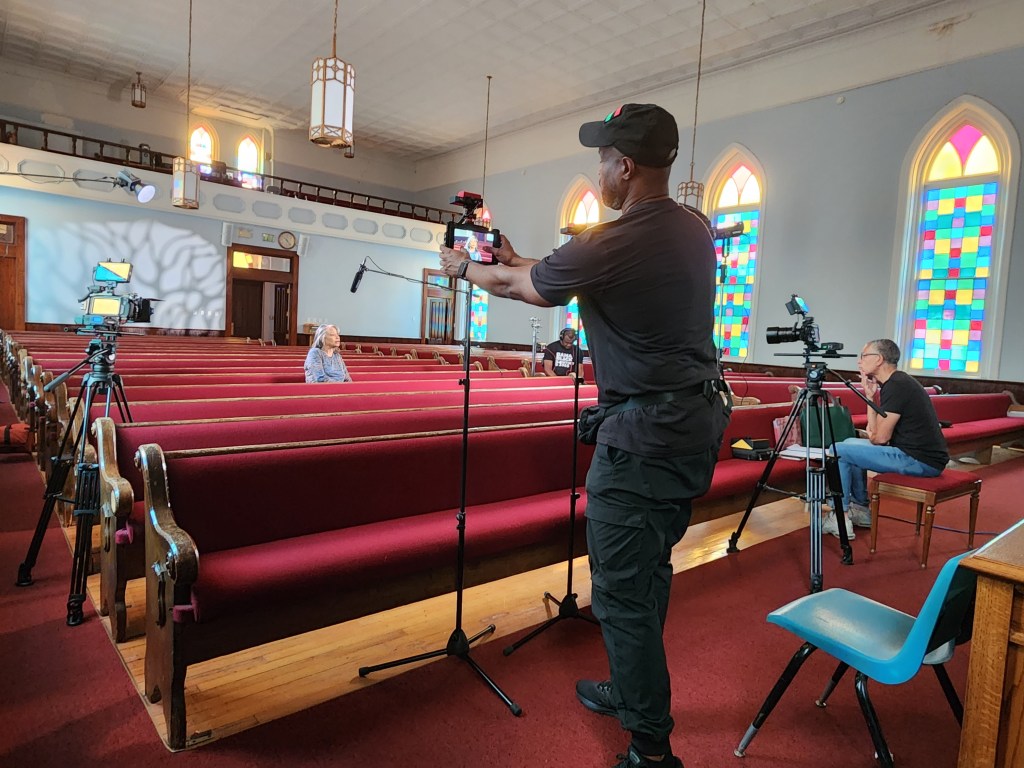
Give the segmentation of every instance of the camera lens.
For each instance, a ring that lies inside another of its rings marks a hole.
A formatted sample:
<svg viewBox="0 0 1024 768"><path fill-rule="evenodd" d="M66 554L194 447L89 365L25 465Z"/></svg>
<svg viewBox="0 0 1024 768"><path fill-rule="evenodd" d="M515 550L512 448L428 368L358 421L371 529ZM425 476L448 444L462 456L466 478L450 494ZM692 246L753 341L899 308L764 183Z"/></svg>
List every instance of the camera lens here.
<svg viewBox="0 0 1024 768"><path fill-rule="evenodd" d="M798 329L776 326L766 328L766 341L770 344L775 344L795 342L801 340L801 335Z"/></svg>

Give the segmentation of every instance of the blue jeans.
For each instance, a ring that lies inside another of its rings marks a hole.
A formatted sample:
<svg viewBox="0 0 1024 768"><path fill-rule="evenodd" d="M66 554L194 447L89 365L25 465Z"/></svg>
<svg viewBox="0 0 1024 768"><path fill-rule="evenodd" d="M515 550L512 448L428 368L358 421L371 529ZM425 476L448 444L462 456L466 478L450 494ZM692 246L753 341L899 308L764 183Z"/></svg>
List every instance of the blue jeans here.
<svg viewBox="0 0 1024 768"><path fill-rule="evenodd" d="M920 462L898 448L885 445L874 445L866 438L849 438L836 445L839 458L839 466L843 487L843 499L844 509L849 509L851 500L863 506L868 506L867 483L866 471L889 472L918 477L934 477L940 475L942 470Z"/></svg>

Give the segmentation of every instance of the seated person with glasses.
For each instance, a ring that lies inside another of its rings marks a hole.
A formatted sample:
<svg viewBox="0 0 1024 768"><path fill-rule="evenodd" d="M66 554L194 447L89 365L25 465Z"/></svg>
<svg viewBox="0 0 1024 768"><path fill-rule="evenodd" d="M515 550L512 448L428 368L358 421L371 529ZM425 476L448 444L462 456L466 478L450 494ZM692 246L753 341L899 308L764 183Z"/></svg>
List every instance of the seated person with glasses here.
<svg viewBox="0 0 1024 768"><path fill-rule="evenodd" d="M922 386L912 377L896 368L900 358L900 348L890 339L878 339L865 345L858 359L861 387L866 397L878 403L887 416L883 417L868 408L867 438L848 438L836 446L843 487L843 503L848 515L845 520L849 538L854 538L852 526L870 527L871 523L867 492L867 471L890 472L919 477L934 477L940 474L949 460L947 448L933 404ZM823 523L823 532L838 536L838 523L833 509Z"/></svg>

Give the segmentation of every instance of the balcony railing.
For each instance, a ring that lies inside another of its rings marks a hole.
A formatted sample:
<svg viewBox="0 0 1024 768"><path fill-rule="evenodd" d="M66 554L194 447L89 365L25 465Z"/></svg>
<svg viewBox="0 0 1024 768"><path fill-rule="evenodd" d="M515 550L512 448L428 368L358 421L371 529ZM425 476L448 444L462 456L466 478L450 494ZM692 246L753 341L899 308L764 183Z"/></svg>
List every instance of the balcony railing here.
<svg viewBox="0 0 1024 768"><path fill-rule="evenodd" d="M201 176L204 181L348 208L443 224L460 216L457 212L272 175L246 172L219 162L201 166ZM49 152L100 161L127 167L171 174L174 154L153 150L146 144L132 146L82 136L12 121L0 119L0 141Z"/></svg>

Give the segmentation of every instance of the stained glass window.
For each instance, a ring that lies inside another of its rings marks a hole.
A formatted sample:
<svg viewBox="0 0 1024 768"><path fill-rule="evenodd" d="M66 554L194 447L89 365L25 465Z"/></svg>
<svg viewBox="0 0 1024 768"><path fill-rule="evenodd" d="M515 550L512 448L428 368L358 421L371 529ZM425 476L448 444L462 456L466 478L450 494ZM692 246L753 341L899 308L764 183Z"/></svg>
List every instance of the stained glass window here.
<svg viewBox="0 0 1024 768"><path fill-rule="evenodd" d="M926 182L921 192L921 208L913 286L912 317L913 329L908 358L911 369L972 374L981 372L983 330L986 313L986 302L993 265L992 236L996 222L996 207L1000 191L998 158L991 140L972 124L958 126L943 144L925 173Z"/></svg>
<svg viewBox="0 0 1024 768"><path fill-rule="evenodd" d="M571 214L563 226L587 226L598 223L600 219L600 207L598 199L592 190L584 189L578 196L571 208ZM563 316L564 323L563 327L572 327L578 329L580 349L588 348L586 332L579 315L579 306L577 298L573 298L565 308ZM570 235L562 235L562 242L568 242Z"/></svg>
<svg viewBox="0 0 1024 768"><path fill-rule="evenodd" d="M480 288L474 287L471 294L471 317L470 340L476 342L482 342L486 340L488 303L489 296L487 292Z"/></svg>
<svg viewBox="0 0 1024 768"><path fill-rule="evenodd" d="M725 359L740 360L747 357L749 348L749 326L756 275L761 198L761 185L757 177L745 163L739 163L722 185L711 219L716 229L743 222L743 234L733 238L717 240L715 244L719 267L719 277L716 281L715 326L715 341ZM725 263L724 279L721 270L723 258Z"/></svg>
<svg viewBox="0 0 1024 768"><path fill-rule="evenodd" d="M259 176L260 170L259 145L251 136L247 136L239 143L237 155L237 167L240 173L240 181L243 186L250 188L260 188Z"/></svg>
<svg viewBox="0 0 1024 768"><path fill-rule="evenodd" d="M212 166L214 150L214 142L212 134L205 126L199 126L192 131L189 143L189 156L192 161L199 164L201 173L208 174L212 172Z"/></svg>

